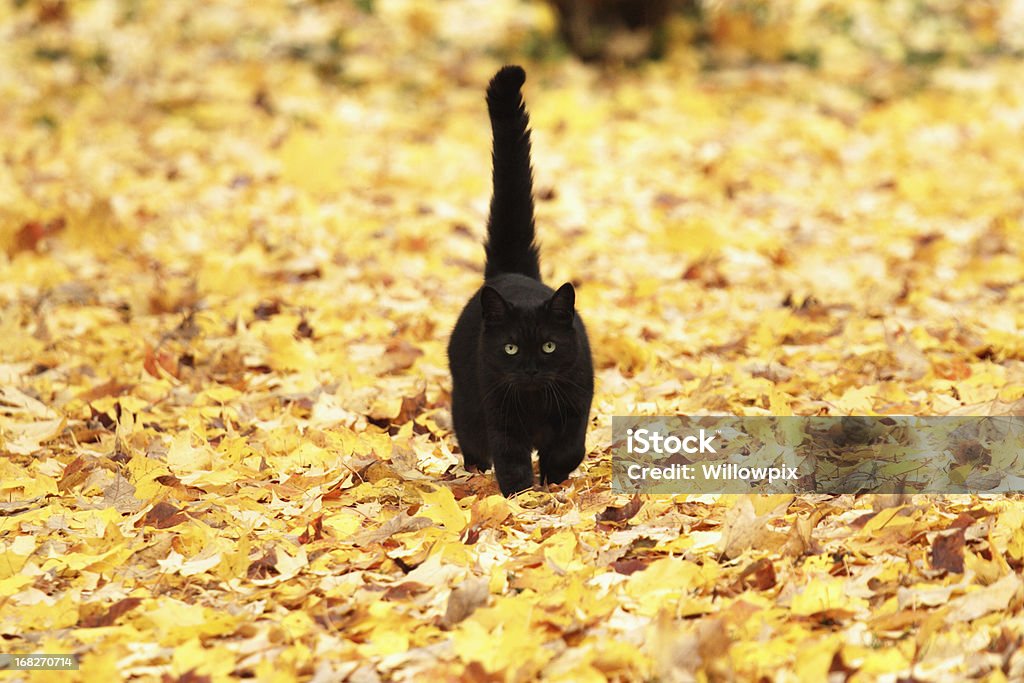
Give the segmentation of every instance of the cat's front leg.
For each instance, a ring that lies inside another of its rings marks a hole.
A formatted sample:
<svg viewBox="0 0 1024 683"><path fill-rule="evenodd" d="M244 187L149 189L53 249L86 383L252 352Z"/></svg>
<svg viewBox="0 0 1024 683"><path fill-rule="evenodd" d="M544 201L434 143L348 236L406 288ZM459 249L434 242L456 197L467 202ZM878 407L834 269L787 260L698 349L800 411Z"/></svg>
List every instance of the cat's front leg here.
<svg viewBox="0 0 1024 683"><path fill-rule="evenodd" d="M467 397L457 383L453 386L452 403L452 419L458 443L462 456L464 467L467 471L475 469L481 471L485 471L491 467L491 461L487 446L487 434L483 409L477 400L471 396Z"/></svg>
<svg viewBox="0 0 1024 683"><path fill-rule="evenodd" d="M539 450L541 484L554 483L560 483L566 480L571 472L579 466L586 454L585 438L588 421L586 415L570 416L552 440Z"/></svg>
<svg viewBox="0 0 1024 683"><path fill-rule="evenodd" d="M518 437L497 431L490 431L488 439L495 475L502 493L506 497L518 492L530 489L534 484L531 458L532 450L526 440Z"/></svg>

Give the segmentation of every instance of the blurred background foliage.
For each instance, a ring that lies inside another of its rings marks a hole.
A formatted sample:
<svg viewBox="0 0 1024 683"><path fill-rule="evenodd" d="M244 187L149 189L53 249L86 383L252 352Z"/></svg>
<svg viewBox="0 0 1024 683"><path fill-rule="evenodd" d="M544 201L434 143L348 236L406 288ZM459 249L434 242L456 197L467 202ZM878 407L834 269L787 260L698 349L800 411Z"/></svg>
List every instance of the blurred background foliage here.
<svg viewBox="0 0 1024 683"><path fill-rule="evenodd" d="M342 119L363 116L353 108L342 112L330 93L359 90L369 111L390 107L392 93L406 93L410 111L459 91L478 99L479 89L500 62L524 62L534 74L578 72L584 62L598 78L628 71L656 70L656 78L674 80L707 71L794 69L812 73L822 84L835 83L867 101L887 101L926 87L939 66L965 70L984 62L1018 57L1024 49L1024 0L888 0L771 2L760 0L268 0L254 3L243 0L191 3L156 0L11 0L0 4L0 117L19 134L7 146L7 162L0 169L0 249L18 251L17 235L32 220L31 243L64 229L54 216L23 207L60 205L69 222L68 240L79 223L109 224L103 216L131 214L125 195L155 195L99 159L109 159L115 130L97 135L96 123L134 122L136 132L159 126L157 122L184 121L210 133L259 113L291 125L315 127L322 113L333 106ZM125 181L119 197L98 204L94 198L114 195L116 176ZM56 149L77 149L74 160L57 161ZM105 110L108 114L77 124L76 115ZM48 182L46 177L76 177L75 184ZM139 145L137 166L154 156ZM372 131L376 119L360 121ZM42 159L53 167L40 171Z"/></svg>
<svg viewBox="0 0 1024 683"><path fill-rule="evenodd" d="M22 45L31 60L82 73L130 69L143 55L146 43L203 42L222 45L222 57L243 60L285 59L307 61L322 79L353 83L402 73L411 78L422 64L481 53L511 59L557 59L571 53L586 61L633 64L648 59L693 59L704 69L764 62L797 62L832 72L852 74L880 66L930 64L946 60L964 63L991 55L1019 55L1024 49L1024 0L797 0L790 2L759 0L474 0L273 0L257 3L229 0L213 3L169 3L151 0L11 0L0 9L6 39L31 36L32 41ZM115 29L119 40L110 40Z"/></svg>

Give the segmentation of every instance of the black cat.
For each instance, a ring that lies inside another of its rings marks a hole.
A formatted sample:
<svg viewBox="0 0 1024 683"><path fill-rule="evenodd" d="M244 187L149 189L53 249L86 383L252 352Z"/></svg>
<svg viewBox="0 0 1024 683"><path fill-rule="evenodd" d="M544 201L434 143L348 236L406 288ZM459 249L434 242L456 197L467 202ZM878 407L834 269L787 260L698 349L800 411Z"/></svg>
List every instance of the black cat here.
<svg viewBox="0 0 1024 683"><path fill-rule="evenodd" d="M492 79L487 90L487 102L493 133L493 189L487 233L485 283L464 308L449 340L448 355L453 382L452 401L453 424L466 466L485 470L493 464L500 489L505 496L533 487L532 450L539 450L541 483L564 481L585 457L585 438L593 392L593 370L589 345L583 322L575 312L575 291L568 282L555 291L541 282L534 226L529 120L520 92L526 74L520 66L505 66Z"/></svg>

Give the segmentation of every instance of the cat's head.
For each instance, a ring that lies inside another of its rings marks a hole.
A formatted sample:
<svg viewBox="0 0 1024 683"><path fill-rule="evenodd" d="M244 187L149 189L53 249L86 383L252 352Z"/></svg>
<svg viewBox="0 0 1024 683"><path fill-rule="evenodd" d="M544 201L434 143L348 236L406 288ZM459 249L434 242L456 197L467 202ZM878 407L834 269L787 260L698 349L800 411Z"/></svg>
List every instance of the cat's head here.
<svg viewBox="0 0 1024 683"><path fill-rule="evenodd" d="M575 292L571 283L565 283L549 298L538 305L528 306L510 303L493 287L485 285L481 292L481 303L484 324L481 339L481 351L485 364L511 384L523 388L539 388L562 376L578 360L579 346L575 324Z"/></svg>

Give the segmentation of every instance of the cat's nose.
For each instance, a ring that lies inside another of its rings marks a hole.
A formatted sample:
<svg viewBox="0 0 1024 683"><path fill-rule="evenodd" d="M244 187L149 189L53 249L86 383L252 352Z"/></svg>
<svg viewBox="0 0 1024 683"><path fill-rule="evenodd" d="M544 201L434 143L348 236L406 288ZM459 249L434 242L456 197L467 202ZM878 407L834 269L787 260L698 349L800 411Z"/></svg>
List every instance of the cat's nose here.
<svg viewBox="0 0 1024 683"><path fill-rule="evenodd" d="M526 368L526 374L532 377L532 376L536 376L538 373L538 368L534 367L530 368Z"/></svg>

